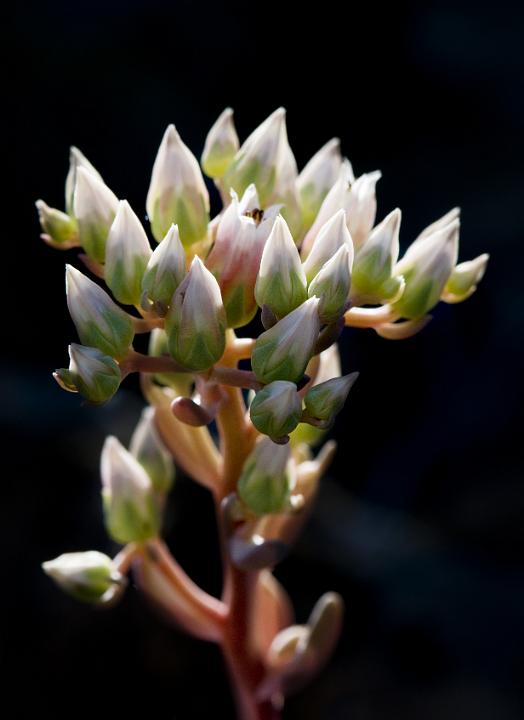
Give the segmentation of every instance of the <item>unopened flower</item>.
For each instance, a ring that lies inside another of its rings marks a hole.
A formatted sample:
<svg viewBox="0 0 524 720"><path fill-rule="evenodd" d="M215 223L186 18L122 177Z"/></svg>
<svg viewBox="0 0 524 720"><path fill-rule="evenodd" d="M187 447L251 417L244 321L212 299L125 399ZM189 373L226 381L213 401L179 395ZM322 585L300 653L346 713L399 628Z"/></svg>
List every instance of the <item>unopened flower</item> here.
<svg viewBox="0 0 524 720"><path fill-rule="evenodd" d="M136 458L121 445L117 438L110 436L105 441L101 457L102 493L106 526L111 537L119 543L140 542L155 536L159 529L159 520L153 497L153 487L152 482L145 470Z"/></svg>
<svg viewBox="0 0 524 720"><path fill-rule="evenodd" d="M307 288L306 277L300 260L300 256L286 222L279 215L276 219L263 251L258 276L256 281L255 292L256 301L260 307L267 305L276 317L283 317L307 299Z"/></svg>
<svg viewBox="0 0 524 720"><path fill-rule="evenodd" d="M151 481L154 490L161 493L168 493L174 483L175 471L172 457L165 446L156 428L154 419L156 410L152 407L146 407L143 411L139 422L136 427L130 442L130 451L146 471Z"/></svg>
<svg viewBox="0 0 524 720"><path fill-rule="evenodd" d="M473 294L486 271L489 255L485 253L472 260L463 262L455 266L444 288L441 299L452 304L464 301Z"/></svg>
<svg viewBox="0 0 524 720"><path fill-rule="evenodd" d="M63 554L52 560L42 563L42 567L45 573L54 580L61 589L78 600L94 603L100 602L113 585L123 583L124 579L118 571L110 557L96 551L88 551Z"/></svg>
<svg viewBox="0 0 524 720"><path fill-rule="evenodd" d="M359 374L357 371L345 376L333 378L322 383L313 386L305 395L304 401L307 414L312 418L331 423L335 417L342 409L349 393Z"/></svg>
<svg viewBox="0 0 524 720"><path fill-rule="evenodd" d="M346 214L344 209L340 209L321 227L310 248L304 263L304 269L308 283L312 280L322 268L335 254L341 246L348 245L348 262L350 272L352 267L354 254L352 239L347 227Z"/></svg>
<svg viewBox="0 0 524 720"><path fill-rule="evenodd" d="M294 383L286 381L274 381L260 390L253 399L250 406L250 416L254 425L260 432L277 439L285 437L296 428L300 420L302 411L302 402Z"/></svg>
<svg viewBox="0 0 524 720"><path fill-rule="evenodd" d="M303 376L307 364L313 352L318 336L320 325L318 314L319 298L313 297L306 301L258 337L251 358L253 370L260 382L269 383L275 380L286 380L297 383Z"/></svg>
<svg viewBox="0 0 524 720"><path fill-rule="evenodd" d="M105 250L108 234L118 209L118 199L102 180L90 172L83 166L78 166L76 172L76 181L74 193L74 215L78 223L80 243L89 257L98 262L103 262L105 258Z"/></svg>
<svg viewBox="0 0 524 720"><path fill-rule="evenodd" d="M316 296L320 299L319 308L319 316L322 323L332 323L342 316L347 307L351 283L350 264L350 245L345 244L340 247L332 258L326 262L310 283L307 291L310 297Z"/></svg>
<svg viewBox="0 0 524 720"><path fill-rule="evenodd" d="M209 196L197 159L182 141L174 125L169 125L164 135L154 163L146 205L154 237L159 241L163 239L173 223L178 225L182 243L186 247L205 238L209 219Z"/></svg>
<svg viewBox="0 0 524 720"><path fill-rule="evenodd" d="M151 302L159 315L165 315L174 293L176 289L180 284L185 276L185 253L179 235L177 225L171 225L166 237L161 241L149 259L142 281L142 289L145 299Z"/></svg>
<svg viewBox="0 0 524 720"><path fill-rule="evenodd" d="M56 371L55 378L62 387L67 390L81 393L90 403L99 404L107 402L118 390L121 380L121 372L119 366L113 359L96 348L76 344L72 343L69 347L70 365L68 370L63 368Z"/></svg>
<svg viewBox="0 0 524 720"><path fill-rule="evenodd" d="M373 227L375 219L377 206L375 189L377 181L382 177L380 171L363 174L352 183L345 207L347 215L348 228L352 237L355 249L359 248L367 239Z"/></svg>
<svg viewBox="0 0 524 720"><path fill-rule="evenodd" d="M105 354L115 358L120 358L126 354L134 337L134 331L131 317L113 302L103 289L71 265L66 265L66 286L67 302L70 314L83 344L92 347L96 347Z"/></svg>
<svg viewBox="0 0 524 720"><path fill-rule="evenodd" d="M327 194L336 181L339 175L342 162L340 151L340 142L339 138L333 138L322 147L309 161L300 173L297 180L303 222L305 227L309 228L314 221Z"/></svg>
<svg viewBox="0 0 524 720"><path fill-rule="evenodd" d="M58 249L68 249L78 244L78 226L75 218L54 208L49 207L43 200L37 200L35 204L38 211L41 228L43 232L41 237L49 244Z"/></svg>
<svg viewBox="0 0 524 720"><path fill-rule="evenodd" d="M66 211L68 215L74 215L74 194L76 183L76 178L77 170L80 166L103 183L102 176L78 148L72 146L70 149L70 162L68 174L66 178L65 189L65 197Z"/></svg>
<svg viewBox="0 0 524 720"><path fill-rule="evenodd" d="M288 445L277 445L269 438L264 437L259 439L244 464L237 487L238 495L251 511L257 515L283 512L289 508L289 498L294 482L290 460L290 451Z"/></svg>
<svg viewBox="0 0 524 720"><path fill-rule="evenodd" d="M174 294L171 306L166 317L166 329L168 336L169 350L173 358L183 366L194 371L203 371L209 368L221 358L225 348L225 340L226 318L219 286L215 278L196 255L188 273Z"/></svg>
<svg viewBox="0 0 524 720"><path fill-rule="evenodd" d="M233 120L233 110L227 107L221 114L207 135L201 161L202 167L205 173L210 177L217 179L222 178L227 168L232 161L239 148L239 142Z"/></svg>
<svg viewBox="0 0 524 720"><path fill-rule="evenodd" d="M134 305L139 305L142 289L142 280L147 265L152 253L148 238L140 221L126 200L121 200L117 213L109 232L106 246L105 279L108 286L117 300L125 304Z"/></svg>

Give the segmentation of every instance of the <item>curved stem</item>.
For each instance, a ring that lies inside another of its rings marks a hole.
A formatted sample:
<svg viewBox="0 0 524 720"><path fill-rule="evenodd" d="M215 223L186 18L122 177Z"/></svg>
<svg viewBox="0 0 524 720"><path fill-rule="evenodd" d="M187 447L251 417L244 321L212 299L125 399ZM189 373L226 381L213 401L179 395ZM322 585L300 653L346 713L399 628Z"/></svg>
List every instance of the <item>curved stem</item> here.
<svg viewBox="0 0 524 720"><path fill-rule="evenodd" d="M387 322L391 322L399 318L399 314L393 310L391 305L386 305L374 308L369 308L353 307L345 313L345 322L346 326L362 328L373 328Z"/></svg>

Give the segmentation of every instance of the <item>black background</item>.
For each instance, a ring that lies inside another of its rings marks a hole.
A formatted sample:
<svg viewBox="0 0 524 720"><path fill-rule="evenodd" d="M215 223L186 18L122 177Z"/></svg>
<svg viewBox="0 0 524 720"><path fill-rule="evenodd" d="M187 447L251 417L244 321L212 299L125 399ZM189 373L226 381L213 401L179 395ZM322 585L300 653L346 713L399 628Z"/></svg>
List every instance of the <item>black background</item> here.
<svg viewBox="0 0 524 720"><path fill-rule="evenodd" d="M49 372L66 363L66 345L76 337L64 303L63 255L42 245L33 202L39 197L61 208L70 143L79 146L102 174L110 187L142 216L153 159L166 124L174 122L187 144L199 155L208 129L224 106L232 105L241 140L278 105L287 107L289 137L300 167L328 139L337 134L357 173L381 168L378 219L398 205L403 211L401 242L404 248L421 229L456 204L462 207L461 260L489 251L490 267L479 291L463 306L439 306L428 329L403 344L382 340L370 331L347 331L342 344L344 370L362 372L333 434L341 448L323 487L316 511L294 553L276 571L295 601L298 620L303 621L319 595L333 588L347 600L347 618L337 653L322 677L287 704L284 719L518 720L524 713L520 695L524 668L524 486L522 477L523 253L523 11L503 2L484 6L465 2L307 4L80 0L73 2L19 3L6 39L9 88L6 179L14 191L3 206L4 233L3 308L1 399L5 499L0 517L3 534L4 666L20 686L7 717L164 717L168 718L233 717L233 711L218 651L164 625L132 588L114 611L94 611L60 594L40 570L39 563L62 552L94 548L113 553L100 514L98 460L103 438L110 432L127 442L142 403L132 381L107 408L91 410L55 386ZM211 592L219 592L218 560L211 508L204 492L180 477L169 511L167 537L182 565Z"/></svg>

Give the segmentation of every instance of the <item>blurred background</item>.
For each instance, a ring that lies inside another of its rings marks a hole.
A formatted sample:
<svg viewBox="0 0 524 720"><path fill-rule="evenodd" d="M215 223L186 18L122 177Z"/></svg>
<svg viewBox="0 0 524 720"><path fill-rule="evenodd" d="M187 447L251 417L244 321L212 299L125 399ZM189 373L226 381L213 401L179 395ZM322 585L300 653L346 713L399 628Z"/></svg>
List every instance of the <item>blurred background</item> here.
<svg viewBox="0 0 524 720"><path fill-rule="evenodd" d="M25 683L9 717L152 717L174 718L234 717L227 681L217 650L164 625L132 587L119 607L99 612L64 597L40 571L40 563L63 552L95 548L112 554L101 519L98 464L103 438L111 432L127 443L143 403L131 381L110 405L92 410L56 387L50 371L67 363L67 344L76 338L64 301L64 256L41 244L34 201L38 198L62 208L69 144L80 147L119 197L125 197L143 217L152 163L166 124L174 122L186 143L199 155L208 129L226 104L232 106L241 140L280 104L288 109L288 133L300 168L329 137L338 136L357 173L379 169L378 220L397 205L403 209L401 243L404 249L420 230L455 205L462 206L461 261L489 251L489 270L477 293L463 305L438 307L425 332L401 344L381 339L371 331L347 331L342 344L343 370L362 372L333 433L340 446L313 516L294 552L276 571L295 602L298 621L304 621L317 598L328 589L342 593L348 606L344 632L331 664L314 684L287 703L283 719L420 720L517 720L524 716L524 485L522 473L524 262L523 50L524 10L504 0L486 6L464 1L377 4L195 2L157 0L79 0L72 2L20 2L8 26L8 63L13 102L9 109L8 170L14 179L12 225L3 241L14 254L6 272L0 413L5 451L0 526L4 532L3 655L6 670ZM220 576L212 510L205 492L180 476L170 507L166 537L182 565L210 592L219 592Z"/></svg>

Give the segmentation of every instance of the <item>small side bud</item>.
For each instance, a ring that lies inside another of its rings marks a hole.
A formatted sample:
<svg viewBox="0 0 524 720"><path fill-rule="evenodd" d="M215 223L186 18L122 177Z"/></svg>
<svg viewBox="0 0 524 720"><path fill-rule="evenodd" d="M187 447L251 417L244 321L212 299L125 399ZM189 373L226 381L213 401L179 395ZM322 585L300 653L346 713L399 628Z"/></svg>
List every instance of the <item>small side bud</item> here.
<svg viewBox="0 0 524 720"><path fill-rule="evenodd" d="M441 299L448 303L456 303L464 301L473 294L486 271L489 255L485 253L472 260L461 263L455 266L445 286Z"/></svg>
<svg viewBox="0 0 524 720"><path fill-rule="evenodd" d="M313 387L306 393L304 400L307 415L318 420L331 423L335 417L342 409L349 393L359 374L358 372L354 372L348 375L328 380Z"/></svg>
<svg viewBox="0 0 524 720"><path fill-rule="evenodd" d="M293 484L293 478L291 473L290 452L288 445L276 445L268 438L260 438L243 466L237 489L240 498L254 514L261 515L283 512L289 509L289 499Z"/></svg>
<svg viewBox="0 0 524 720"><path fill-rule="evenodd" d="M327 261L311 282L308 288L309 297L317 296L320 300L319 307L319 315L321 323L329 324L335 322L343 315L347 307L351 283L350 264L350 246L345 244L340 247L332 258Z"/></svg>
<svg viewBox="0 0 524 720"><path fill-rule="evenodd" d="M233 120L233 110L227 107L218 118L207 135L201 160L202 167L206 175L215 179L221 179L232 161L239 148L239 142Z"/></svg>
<svg viewBox="0 0 524 720"><path fill-rule="evenodd" d="M143 411L139 422L136 427L130 442L130 451L146 471L151 481L154 490L161 493L168 493L172 487L175 476L175 470L172 457L160 437L155 424L155 409L147 406Z"/></svg>
<svg viewBox="0 0 524 720"><path fill-rule="evenodd" d="M302 402L294 383L285 381L274 381L260 390L253 399L250 406L250 416L254 426L262 433L276 439L285 437L296 428L300 420L302 412Z"/></svg>
<svg viewBox="0 0 524 720"><path fill-rule="evenodd" d="M173 358L184 367L196 371L205 371L219 360L225 350L225 340L226 318L219 286L215 278L196 255L187 275L174 294L171 306L166 317L166 331L168 335L169 351Z"/></svg>
<svg viewBox="0 0 524 720"><path fill-rule="evenodd" d="M323 201L330 189L336 181L340 171L342 160L340 149L340 142L339 138L333 138L320 149L309 161L298 176L297 183L304 226L308 228L312 225L319 211Z"/></svg>
<svg viewBox="0 0 524 720"><path fill-rule="evenodd" d="M348 247L348 263L350 272L352 267L354 254L352 239L347 227L345 210L341 209L336 212L320 229L311 247L304 264L304 269L308 283L311 282L322 268L335 254L339 248L345 245Z"/></svg>
<svg viewBox="0 0 524 720"><path fill-rule="evenodd" d="M91 603L98 603L104 600L104 595L112 589L114 585L124 583L124 578L117 570L111 558L97 551L88 551L63 554L52 560L42 563L43 570L66 593L78 600Z"/></svg>
<svg viewBox="0 0 524 720"><path fill-rule="evenodd" d="M125 304L138 305L140 301L142 280L147 265L152 253L148 238L140 221L126 200L121 200L118 210L109 232L106 248L105 279L108 286L117 300Z"/></svg>
<svg viewBox="0 0 524 720"><path fill-rule="evenodd" d="M112 224L118 209L118 199L102 180L92 174L81 165L76 172L76 182L74 194L74 215L78 223L80 243L89 257L97 262L104 262L106 241Z"/></svg>
<svg viewBox="0 0 524 720"><path fill-rule="evenodd" d="M72 217L54 208L49 207L43 200L37 200L35 204L39 215L39 220L43 233L41 237L48 244L55 248L64 250L69 249L78 245L78 226L76 220Z"/></svg>
<svg viewBox="0 0 524 720"><path fill-rule="evenodd" d="M306 277L300 259L299 253L285 220L279 215L276 219L263 251L258 275L255 287L255 298L260 307L266 305L274 314L278 318L283 317L306 300L307 296Z"/></svg>
<svg viewBox="0 0 524 720"><path fill-rule="evenodd" d="M122 378L119 366L113 359L96 348L88 347L72 343L69 347L70 365L68 371L57 371L57 381L62 385L68 385L67 389L78 392L89 402L96 405L109 401L118 390Z"/></svg>
<svg viewBox="0 0 524 720"><path fill-rule="evenodd" d="M70 314L82 343L88 346L97 348L105 354L115 358L121 358L127 353L134 336L134 331L131 317L115 304L101 287L70 265L66 265L66 286L67 302Z"/></svg>
<svg viewBox="0 0 524 720"><path fill-rule="evenodd" d="M145 299L152 303L156 312L161 316L165 315L174 293L185 276L185 253L179 235L177 225L171 225L166 237L160 242L150 258L142 282L142 289Z"/></svg>
<svg viewBox="0 0 524 720"><path fill-rule="evenodd" d="M187 146L182 141L174 125L169 125L163 137L153 168L146 206L154 237L159 241L163 239L173 223L178 225L181 241L186 248L206 237L209 218L209 195L198 162Z"/></svg>
<svg viewBox="0 0 524 720"><path fill-rule="evenodd" d="M123 544L131 542L140 542L155 536L159 529L159 519L153 497L153 488L151 480L142 465L121 444L114 436L106 438L101 457L102 493L106 527L109 534L115 541Z"/></svg>
<svg viewBox="0 0 524 720"><path fill-rule="evenodd" d="M315 297L306 301L258 337L251 358L253 371L261 382L268 383L278 380L286 380L297 383L303 377L306 366L312 355L318 336L320 325L318 314L319 299Z"/></svg>

